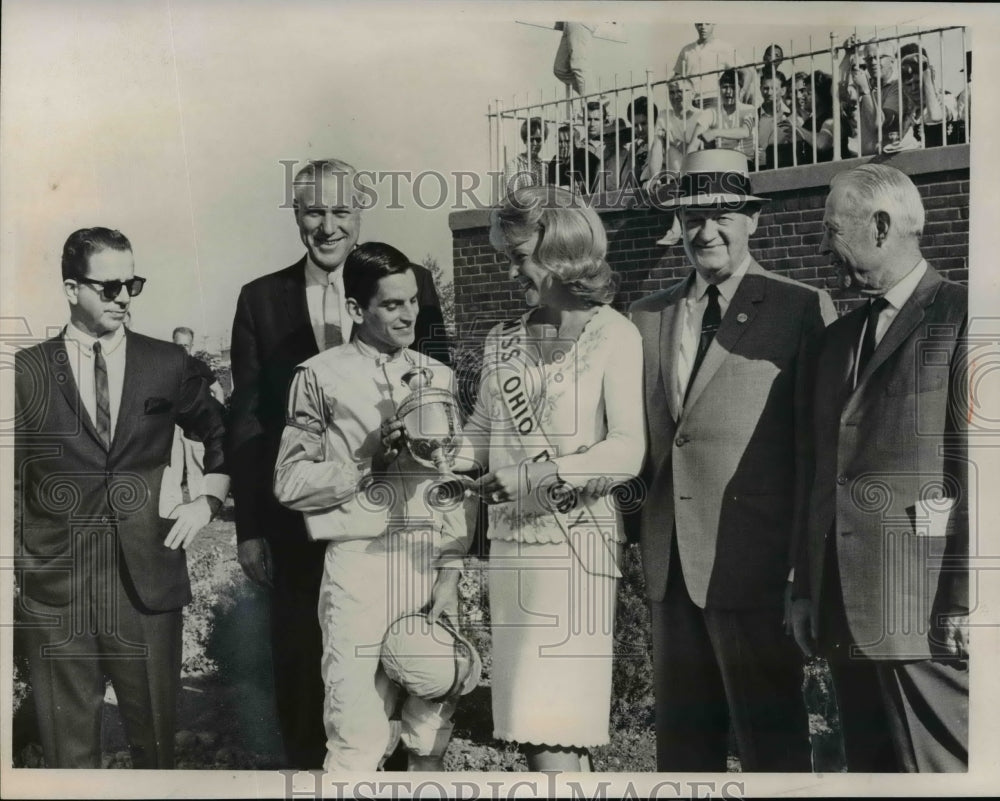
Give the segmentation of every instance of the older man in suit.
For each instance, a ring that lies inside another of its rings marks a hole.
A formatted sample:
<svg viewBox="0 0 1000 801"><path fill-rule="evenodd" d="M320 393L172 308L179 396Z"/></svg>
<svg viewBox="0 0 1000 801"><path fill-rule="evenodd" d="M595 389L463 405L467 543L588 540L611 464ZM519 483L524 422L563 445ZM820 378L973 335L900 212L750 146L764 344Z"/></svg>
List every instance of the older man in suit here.
<svg viewBox="0 0 1000 801"><path fill-rule="evenodd" d="M889 165L867 164L836 176L827 199L822 247L868 300L827 329L817 374L815 416L816 464L796 567L793 616L796 638L807 655L819 648L829 659L836 687L849 771L963 771L967 769L968 687L967 621L969 597L967 560L969 544L966 416L969 402L965 356L967 287L946 281L922 258L919 243L925 216L919 192L907 176Z"/></svg>
<svg viewBox="0 0 1000 801"><path fill-rule="evenodd" d="M101 764L101 725L106 678L111 678L135 768L173 768L174 728L181 662L182 607L192 599L184 550L219 508L229 489L223 461L223 409L212 397L198 364L178 346L127 331L122 325L132 297L140 293L146 279L135 275L131 244L120 232L102 228L76 230L66 241L62 256L63 287L70 306L70 321L58 336L17 353L15 385L15 487L18 545L17 562L22 604L18 623L29 660L30 677L47 768L99 768ZM164 469L169 461L175 425L205 444L205 493L159 517L159 497Z"/></svg>
<svg viewBox="0 0 1000 801"><path fill-rule="evenodd" d="M732 723L744 771L806 771L811 769L807 719L801 693L801 660L783 625L784 599L790 568L798 483L805 476L813 454L806 422L811 400L811 377L819 337L835 311L826 293L764 271L750 255L747 241L756 228L762 198L751 195L744 156L736 151L706 150L685 157L679 196L664 204L680 210L686 253L695 270L679 284L635 302L630 315L644 337L645 407L650 446L643 476L648 493L640 517L640 538L652 620L658 770L725 771L727 762L727 733Z"/></svg>
<svg viewBox="0 0 1000 801"><path fill-rule="evenodd" d="M273 494L273 475L284 425L287 395L296 366L326 349L349 341L353 330L343 290L343 263L358 241L364 201L358 191L356 168L342 160L332 159L308 162L294 177L294 214L306 254L293 265L250 282L241 289L232 330L233 386L228 453L232 465L239 561L249 578L270 590L272 656L278 717L289 765L301 769L321 769L326 753L326 736L323 722L322 639L317 613L326 542L309 542L302 513L283 507ZM430 271L414 264L419 307L414 348L446 363L450 361L440 306Z"/></svg>

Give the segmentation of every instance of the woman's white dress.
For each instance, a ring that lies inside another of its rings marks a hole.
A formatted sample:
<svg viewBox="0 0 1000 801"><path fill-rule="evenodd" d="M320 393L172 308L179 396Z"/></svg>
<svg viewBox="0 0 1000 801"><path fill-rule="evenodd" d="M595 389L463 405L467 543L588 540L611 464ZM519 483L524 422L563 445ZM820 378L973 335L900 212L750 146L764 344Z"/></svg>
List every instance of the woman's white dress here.
<svg viewBox="0 0 1000 801"><path fill-rule="evenodd" d="M622 539L620 514L608 497L590 501L584 516L578 510L557 516L529 499L489 507L489 591L492 626L492 691L495 737L524 743L588 747L608 742L617 567L615 563ZM576 341L557 348L548 365L532 360L524 326L527 317L492 329L485 343L483 377L476 410L468 427L489 433L489 470L520 464L547 451L563 480L580 487L597 475L625 481L639 472L645 450L641 337L631 322L608 306L599 306ZM526 434L522 407L524 398L531 408L536 430Z"/></svg>

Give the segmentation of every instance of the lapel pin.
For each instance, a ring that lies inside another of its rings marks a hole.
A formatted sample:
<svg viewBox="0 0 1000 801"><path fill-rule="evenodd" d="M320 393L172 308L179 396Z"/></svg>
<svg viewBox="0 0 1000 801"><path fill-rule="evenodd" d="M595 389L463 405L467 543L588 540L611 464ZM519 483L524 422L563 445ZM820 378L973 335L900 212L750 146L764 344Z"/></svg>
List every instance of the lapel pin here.
<svg viewBox="0 0 1000 801"><path fill-rule="evenodd" d="M745 313L739 313L736 318L738 323L746 323L750 317Z"/></svg>

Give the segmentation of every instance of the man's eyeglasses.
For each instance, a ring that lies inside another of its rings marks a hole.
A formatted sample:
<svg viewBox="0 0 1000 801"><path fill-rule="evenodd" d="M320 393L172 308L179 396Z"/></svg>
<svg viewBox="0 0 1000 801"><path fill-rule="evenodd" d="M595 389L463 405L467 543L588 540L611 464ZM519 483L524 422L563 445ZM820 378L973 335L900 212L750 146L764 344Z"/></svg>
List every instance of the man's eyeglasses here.
<svg viewBox="0 0 1000 801"><path fill-rule="evenodd" d="M117 280L102 281L81 277L74 280L99 288L98 291L104 301L113 301L119 296L123 286L130 297L138 296L141 292L146 281L144 277L136 276L125 281Z"/></svg>

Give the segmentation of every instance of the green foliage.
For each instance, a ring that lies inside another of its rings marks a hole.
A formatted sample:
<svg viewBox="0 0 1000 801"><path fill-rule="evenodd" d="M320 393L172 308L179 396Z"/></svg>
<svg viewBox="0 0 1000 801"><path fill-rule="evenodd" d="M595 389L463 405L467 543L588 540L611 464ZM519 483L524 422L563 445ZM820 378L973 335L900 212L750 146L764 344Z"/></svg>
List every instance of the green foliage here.
<svg viewBox="0 0 1000 801"><path fill-rule="evenodd" d="M652 646L649 608L646 599L639 549L633 546L625 547L617 600L611 714L611 729L635 732L647 730L653 726L653 699Z"/></svg>
<svg viewBox="0 0 1000 801"><path fill-rule="evenodd" d="M432 273L440 303L444 321L450 336L455 337L455 290L454 281L446 276L443 269L433 255L426 254L421 264Z"/></svg>

